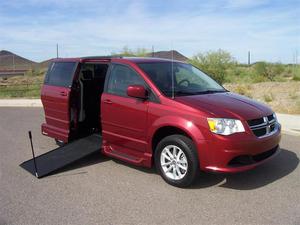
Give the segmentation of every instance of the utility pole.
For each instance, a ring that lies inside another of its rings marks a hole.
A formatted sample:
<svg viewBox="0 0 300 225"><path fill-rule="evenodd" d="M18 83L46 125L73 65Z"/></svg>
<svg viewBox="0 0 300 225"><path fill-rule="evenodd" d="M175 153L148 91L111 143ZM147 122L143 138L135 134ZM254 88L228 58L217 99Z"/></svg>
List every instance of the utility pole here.
<svg viewBox="0 0 300 225"><path fill-rule="evenodd" d="M298 64L298 50L296 50L294 54L293 52L293 67L294 75L296 75L296 72Z"/></svg>
<svg viewBox="0 0 300 225"><path fill-rule="evenodd" d="M154 46L152 44L152 57L154 57Z"/></svg>
<svg viewBox="0 0 300 225"><path fill-rule="evenodd" d="M59 58L58 48L58 44L56 44L56 50L57 58Z"/></svg>
<svg viewBox="0 0 300 225"><path fill-rule="evenodd" d="M13 69L15 72L15 56L14 58L15 55L14 54L12 55L13 59Z"/></svg>
<svg viewBox="0 0 300 225"><path fill-rule="evenodd" d="M248 66L250 66L251 62L251 54L249 50L248 52Z"/></svg>

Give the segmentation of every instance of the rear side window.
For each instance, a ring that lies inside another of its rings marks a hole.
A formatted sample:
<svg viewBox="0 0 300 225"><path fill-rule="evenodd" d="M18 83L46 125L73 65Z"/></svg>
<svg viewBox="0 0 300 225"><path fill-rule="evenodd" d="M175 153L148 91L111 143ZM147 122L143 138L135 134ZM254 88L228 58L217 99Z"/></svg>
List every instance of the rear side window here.
<svg viewBox="0 0 300 225"><path fill-rule="evenodd" d="M114 65L110 74L107 91L109 93L122 96L127 96L127 89L129 85L145 85L145 83L142 77L133 70L126 66L115 64L117 65Z"/></svg>
<svg viewBox="0 0 300 225"><path fill-rule="evenodd" d="M47 73L45 79L45 84L56 86L59 86L68 87L72 86L73 77L75 72L76 67L76 63L74 62L55 62L50 65Z"/></svg>

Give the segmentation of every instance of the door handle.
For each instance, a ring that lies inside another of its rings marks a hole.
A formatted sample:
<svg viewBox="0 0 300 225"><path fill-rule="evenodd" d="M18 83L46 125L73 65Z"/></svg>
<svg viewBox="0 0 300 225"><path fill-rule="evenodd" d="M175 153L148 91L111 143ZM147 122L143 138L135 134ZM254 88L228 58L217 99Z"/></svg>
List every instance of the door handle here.
<svg viewBox="0 0 300 225"><path fill-rule="evenodd" d="M108 104L112 104L114 102L110 101L112 100L106 99L105 98L104 103Z"/></svg>
<svg viewBox="0 0 300 225"><path fill-rule="evenodd" d="M61 91L60 94L62 96L67 96L67 93L63 91Z"/></svg>

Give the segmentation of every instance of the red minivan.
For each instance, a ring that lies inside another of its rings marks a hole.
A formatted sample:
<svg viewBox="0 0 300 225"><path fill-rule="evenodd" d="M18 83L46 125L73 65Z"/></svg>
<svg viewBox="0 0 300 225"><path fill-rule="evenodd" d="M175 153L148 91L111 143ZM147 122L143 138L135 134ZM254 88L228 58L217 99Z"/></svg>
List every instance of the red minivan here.
<svg viewBox="0 0 300 225"><path fill-rule="evenodd" d="M50 64L41 93L46 122L42 126L42 133L53 138L60 144L69 142L96 133L100 134L102 138L101 152L106 155L120 159L132 164L150 167L154 164L165 181L175 186L186 187L194 181L199 171L230 172L238 172L251 169L271 158L279 152L279 147L281 128L273 111L265 105L240 95L228 91L207 75L197 68L184 62L153 58L91 57L80 58L56 59Z"/></svg>

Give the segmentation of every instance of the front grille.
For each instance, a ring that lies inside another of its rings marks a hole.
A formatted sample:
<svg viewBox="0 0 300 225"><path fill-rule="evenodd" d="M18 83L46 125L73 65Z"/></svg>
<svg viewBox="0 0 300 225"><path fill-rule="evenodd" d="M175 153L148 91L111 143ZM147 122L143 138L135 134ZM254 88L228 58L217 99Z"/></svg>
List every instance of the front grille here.
<svg viewBox="0 0 300 225"><path fill-rule="evenodd" d="M262 136L268 135L273 132L276 131L276 119L274 115L275 114L272 114L261 118L250 120L247 121L250 128L255 135L255 136L260 137L264 137Z"/></svg>
<svg viewBox="0 0 300 225"><path fill-rule="evenodd" d="M250 127L253 126L254 126L264 123L264 122L263 118L261 118L257 119L249 120L248 123Z"/></svg>
<svg viewBox="0 0 300 225"><path fill-rule="evenodd" d="M275 119L274 116L274 114L267 116L268 120L271 121Z"/></svg>
<svg viewBox="0 0 300 225"><path fill-rule="evenodd" d="M252 130L254 134L258 137L259 137L263 136L267 134L267 132L266 128L262 128L260 129Z"/></svg>

